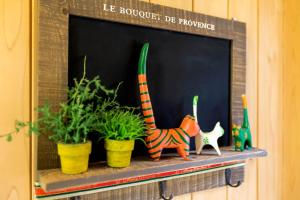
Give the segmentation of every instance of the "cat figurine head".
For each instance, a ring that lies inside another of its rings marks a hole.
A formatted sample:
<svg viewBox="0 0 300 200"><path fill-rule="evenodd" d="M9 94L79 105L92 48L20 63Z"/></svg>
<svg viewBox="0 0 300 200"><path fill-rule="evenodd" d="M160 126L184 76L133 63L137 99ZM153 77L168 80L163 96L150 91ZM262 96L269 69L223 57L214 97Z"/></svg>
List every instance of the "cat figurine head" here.
<svg viewBox="0 0 300 200"><path fill-rule="evenodd" d="M232 127L232 133L233 137L238 137L239 136L239 132L241 127L235 124L233 124Z"/></svg>
<svg viewBox="0 0 300 200"><path fill-rule="evenodd" d="M219 137L223 136L224 134L224 129L221 127L220 122L217 122L214 128L213 132Z"/></svg>
<svg viewBox="0 0 300 200"><path fill-rule="evenodd" d="M200 129L200 128L194 117L190 116L191 115L186 115L183 120L180 126L182 128L188 133L190 134L187 134L191 137L195 136L199 133Z"/></svg>

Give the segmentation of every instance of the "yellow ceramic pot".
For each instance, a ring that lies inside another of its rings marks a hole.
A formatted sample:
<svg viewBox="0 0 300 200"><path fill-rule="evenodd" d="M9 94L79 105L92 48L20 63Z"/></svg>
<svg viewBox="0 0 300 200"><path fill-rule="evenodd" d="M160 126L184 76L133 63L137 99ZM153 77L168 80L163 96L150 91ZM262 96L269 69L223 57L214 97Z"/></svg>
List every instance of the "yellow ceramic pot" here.
<svg viewBox="0 0 300 200"><path fill-rule="evenodd" d="M112 140L106 140L105 143L105 148L107 151L107 162L108 166L112 167L116 167L118 168L122 167L126 167L130 165L131 155L132 151L134 148L134 140L126 140L122 141Z"/></svg>
<svg viewBox="0 0 300 200"><path fill-rule="evenodd" d="M79 144L68 144L58 143L57 145L58 149L58 153L60 157L61 165L61 169L63 173L68 174L76 174L81 173L87 171L88 167L89 154L91 153L91 143L89 140L88 142Z"/></svg>

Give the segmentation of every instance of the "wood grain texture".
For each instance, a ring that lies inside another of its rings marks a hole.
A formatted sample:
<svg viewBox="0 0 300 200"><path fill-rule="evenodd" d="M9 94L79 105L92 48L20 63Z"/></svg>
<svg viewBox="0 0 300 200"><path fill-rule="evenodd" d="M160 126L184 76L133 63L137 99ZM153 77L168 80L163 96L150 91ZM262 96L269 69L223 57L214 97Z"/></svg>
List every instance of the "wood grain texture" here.
<svg viewBox="0 0 300 200"><path fill-rule="evenodd" d="M192 0L150 0L150 3L158 4L171 7L187 10L192 11L192 7L193 3Z"/></svg>
<svg viewBox="0 0 300 200"><path fill-rule="evenodd" d="M37 88L38 106L42 106L46 102L48 102L57 109L59 104L65 100L67 96L66 91L67 86L68 50L68 16L63 11L67 10L68 6L66 1L39 1L38 12L39 10L38 31L39 31L37 57L38 61L37 78L38 90ZM57 154L57 148L55 143L48 141L48 134L42 134L38 139L38 156L37 167L38 169L53 168L59 166L59 158Z"/></svg>
<svg viewBox="0 0 300 200"><path fill-rule="evenodd" d="M192 193L192 197L191 200L224 200L222 199L226 200L227 198L226 193L227 195L226 187L222 187L220 188L216 188L209 190L200 192Z"/></svg>
<svg viewBox="0 0 300 200"><path fill-rule="evenodd" d="M161 29L171 30L199 35L221 38L226 39L234 39L234 28L238 31L243 31L241 23L234 23L230 20L227 20L222 18L210 16L199 14L185 10L162 6L155 4L151 4L141 1L134 0L120 1L114 1L110 0L104 1L108 4L112 4L118 7L129 8L136 9L144 11L150 11L161 15L162 16L176 16L177 19L181 18L184 19L197 21L215 24L215 31L210 30L202 28L196 28L192 26L185 25L177 23L172 23L166 22L163 17L162 20L157 20L145 19L137 17L130 15L125 15L118 12L113 13L111 12L103 12L103 0L99 1L77 0L69 1L69 9L67 13L78 16L82 16L97 19L120 22L121 23L130 24L149 27ZM242 41L238 41L237 48L242 47ZM243 32L241 32L242 37Z"/></svg>
<svg viewBox="0 0 300 200"><path fill-rule="evenodd" d="M238 162L257 157L265 156L266 152L258 149L254 149L250 151L238 152L230 150L225 150L223 147L222 152L222 156L216 156L213 150L204 150L203 155L199 156L194 154L190 156L191 161L187 162L178 157L170 156L163 156L161 161L157 162L154 162L147 158L142 157L138 159L133 160L130 167L124 168L115 168L107 167L105 162L102 162L96 165L90 167L90 169L85 173L70 176L62 173L60 169L39 170L39 179L43 188L47 191L62 189L70 187L74 187L82 185L89 185L116 180L123 180L122 183L126 183L125 179L133 179L133 181L143 180L147 180L155 178L163 178L158 174L167 173L166 175L173 172L173 175L185 174L224 166L229 166ZM153 177L142 179L142 177L150 176L148 175L156 177Z"/></svg>
<svg viewBox="0 0 300 200"><path fill-rule="evenodd" d="M30 0L17 0L13 1L5 0L0 0L0 87L1 91L0 104L0 134L4 134L14 130L14 124L16 119L23 120L30 120L30 24ZM13 140L10 144L3 138L0 139L0 199L6 200L7 199L25 200L31 198L30 175L30 146L29 137L21 133L13 136Z"/></svg>
<svg viewBox="0 0 300 200"><path fill-rule="evenodd" d="M282 151L283 137L286 133L286 130L290 131L288 126L283 130L282 127L283 116L282 107L282 100L283 96L282 89L282 74L283 70L282 61L282 0L261 0L258 5L259 9L258 17L259 21L258 33L259 37L258 58L258 131L258 146L267 150L269 154L267 158L258 161L258 178L257 182L258 192L258 199L261 200L267 199L273 200L277 200L281 199L282 187L282 179L280 178L282 173L282 160L283 156Z"/></svg>
<svg viewBox="0 0 300 200"><path fill-rule="evenodd" d="M257 143L257 111L258 103L257 105L258 91L257 85L258 75L257 55L258 41L258 35L257 31L258 29L257 16L258 6L256 1L250 0L241 1L237 0L231 0L229 4L229 12L228 14L229 18L234 18L240 21L246 22L247 35L246 40L246 53L247 51L246 60L246 92L248 99L248 109L250 122L252 133L252 139L255 147Z"/></svg>
<svg viewBox="0 0 300 200"><path fill-rule="evenodd" d="M176 196L172 199L174 200L191 200L191 194L183 194L185 195Z"/></svg>
<svg viewBox="0 0 300 200"><path fill-rule="evenodd" d="M216 187L220 187L225 185L224 170L220 170L209 174L199 174L199 175L182 178L174 179L167 182L166 195L171 194L175 195L177 200L186 199L191 199L191 195L190 192L205 190L211 189ZM125 188L116 190L112 190L105 192L96 193L87 195L82 195L80 200L93 200L97 199L106 200L122 199L141 200L148 200L159 199L159 192L158 183L150 183L150 184L134 186L129 188ZM232 183L235 183L239 180L243 181L244 167L233 168L233 176Z"/></svg>
<svg viewBox="0 0 300 200"><path fill-rule="evenodd" d="M299 155L300 135L298 134L300 118L300 76L300 41L299 37L300 33L300 21L299 17L300 1L291 0L289 1L283 1L284 5L283 6L284 11L283 20L283 35L284 41L283 47L284 51L283 54L284 58L283 63L283 104L284 108L283 117L283 124L284 130L288 130L283 133L283 170L282 182L283 188L283 199L296 200L300 199L300 171L299 173L300 165Z"/></svg>
<svg viewBox="0 0 300 200"><path fill-rule="evenodd" d="M209 15L216 16L224 18L227 18L228 14L228 8L227 10L228 4L228 0L193 0L193 10L197 12Z"/></svg>
<svg viewBox="0 0 300 200"><path fill-rule="evenodd" d="M31 119L34 121L38 119L38 113L34 111L37 106L38 108L38 71L37 73L38 67L38 39L39 35L38 22L38 11L39 5L38 1L35 1L31 2L31 49L32 53L31 54ZM37 173L38 149L38 137L36 136L32 136L31 139L31 176L33 181L37 180ZM33 188L33 184L31 184L32 186Z"/></svg>
<svg viewBox="0 0 300 200"><path fill-rule="evenodd" d="M257 132L258 134L257 125L257 111L258 103L257 105L258 92L257 83L258 77L257 54L258 42L258 38L257 29L258 31L257 14L258 8L257 1L249 0L240 1L238 0L230 0L228 7L228 18L234 18L241 21L246 22L247 27L246 49L247 53L246 66L246 94L248 98L248 108L250 124L251 128L253 145L256 146L257 144ZM244 200L252 200L257 198L257 180L256 176L257 172L257 160L253 159L246 162L245 173L245 182L242 186L238 188L234 188L228 187L228 191L227 198L231 200L240 199L242 195Z"/></svg>

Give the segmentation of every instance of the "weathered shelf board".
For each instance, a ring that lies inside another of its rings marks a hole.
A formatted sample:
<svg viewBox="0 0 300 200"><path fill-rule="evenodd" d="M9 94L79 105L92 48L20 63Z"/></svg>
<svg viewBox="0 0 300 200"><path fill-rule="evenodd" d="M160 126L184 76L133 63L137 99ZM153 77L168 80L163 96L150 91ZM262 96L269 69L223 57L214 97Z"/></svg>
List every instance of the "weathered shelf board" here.
<svg viewBox="0 0 300 200"><path fill-rule="evenodd" d="M213 150L205 150L201 156L192 153L190 156L191 161L185 161L181 158L171 154L165 155L163 156L161 161L157 162L154 162L147 158L135 158L132 162L130 167L120 169L107 167L105 163L98 163L90 167L87 173L75 175L66 175L61 173L60 169L39 170L39 181L42 187L37 190L37 197L41 197L49 195L57 195L67 193L73 193L85 191L85 190L98 189L97 192L101 191L127 187L135 185L161 181L204 173L208 173L244 165L244 161L247 159L266 156L268 152L258 149L253 149L248 151L240 152L233 151L231 147L227 147L222 149L222 156L217 156Z"/></svg>
<svg viewBox="0 0 300 200"><path fill-rule="evenodd" d="M76 199L85 200L97 199L106 200L126 199L135 200L152 200L161 199L160 197L159 182L144 181L144 182L133 183L124 185L120 185L115 187L109 188L92 189L76 191L73 191L57 194L49 192L46 193L41 187L36 187L36 199L49 200L55 199L72 200ZM226 186L225 176L225 166L224 169L220 168L201 171L197 173L192 173L192 175L186 176L178 175L177 178L170 179L164 178L166 182L165 194L172 194L175 196L211 189L219 187ZM236 184L239 182L244 183L245 163L239 163L239 164L227 166L226 167L230 167L231 173L231 184Z"/></svg>

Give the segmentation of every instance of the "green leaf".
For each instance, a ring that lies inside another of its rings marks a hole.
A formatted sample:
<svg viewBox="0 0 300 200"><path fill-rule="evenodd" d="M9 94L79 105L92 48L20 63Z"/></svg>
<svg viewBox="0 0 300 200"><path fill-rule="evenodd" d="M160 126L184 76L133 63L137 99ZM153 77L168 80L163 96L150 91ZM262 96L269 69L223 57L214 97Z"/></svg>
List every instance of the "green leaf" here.
<svg viewBox="0 0 300 200"><path fill-rule="evenodd" d="M6 141L11 142L12 140L12 135L10 134L9 133L6 137Z"/></svg>

